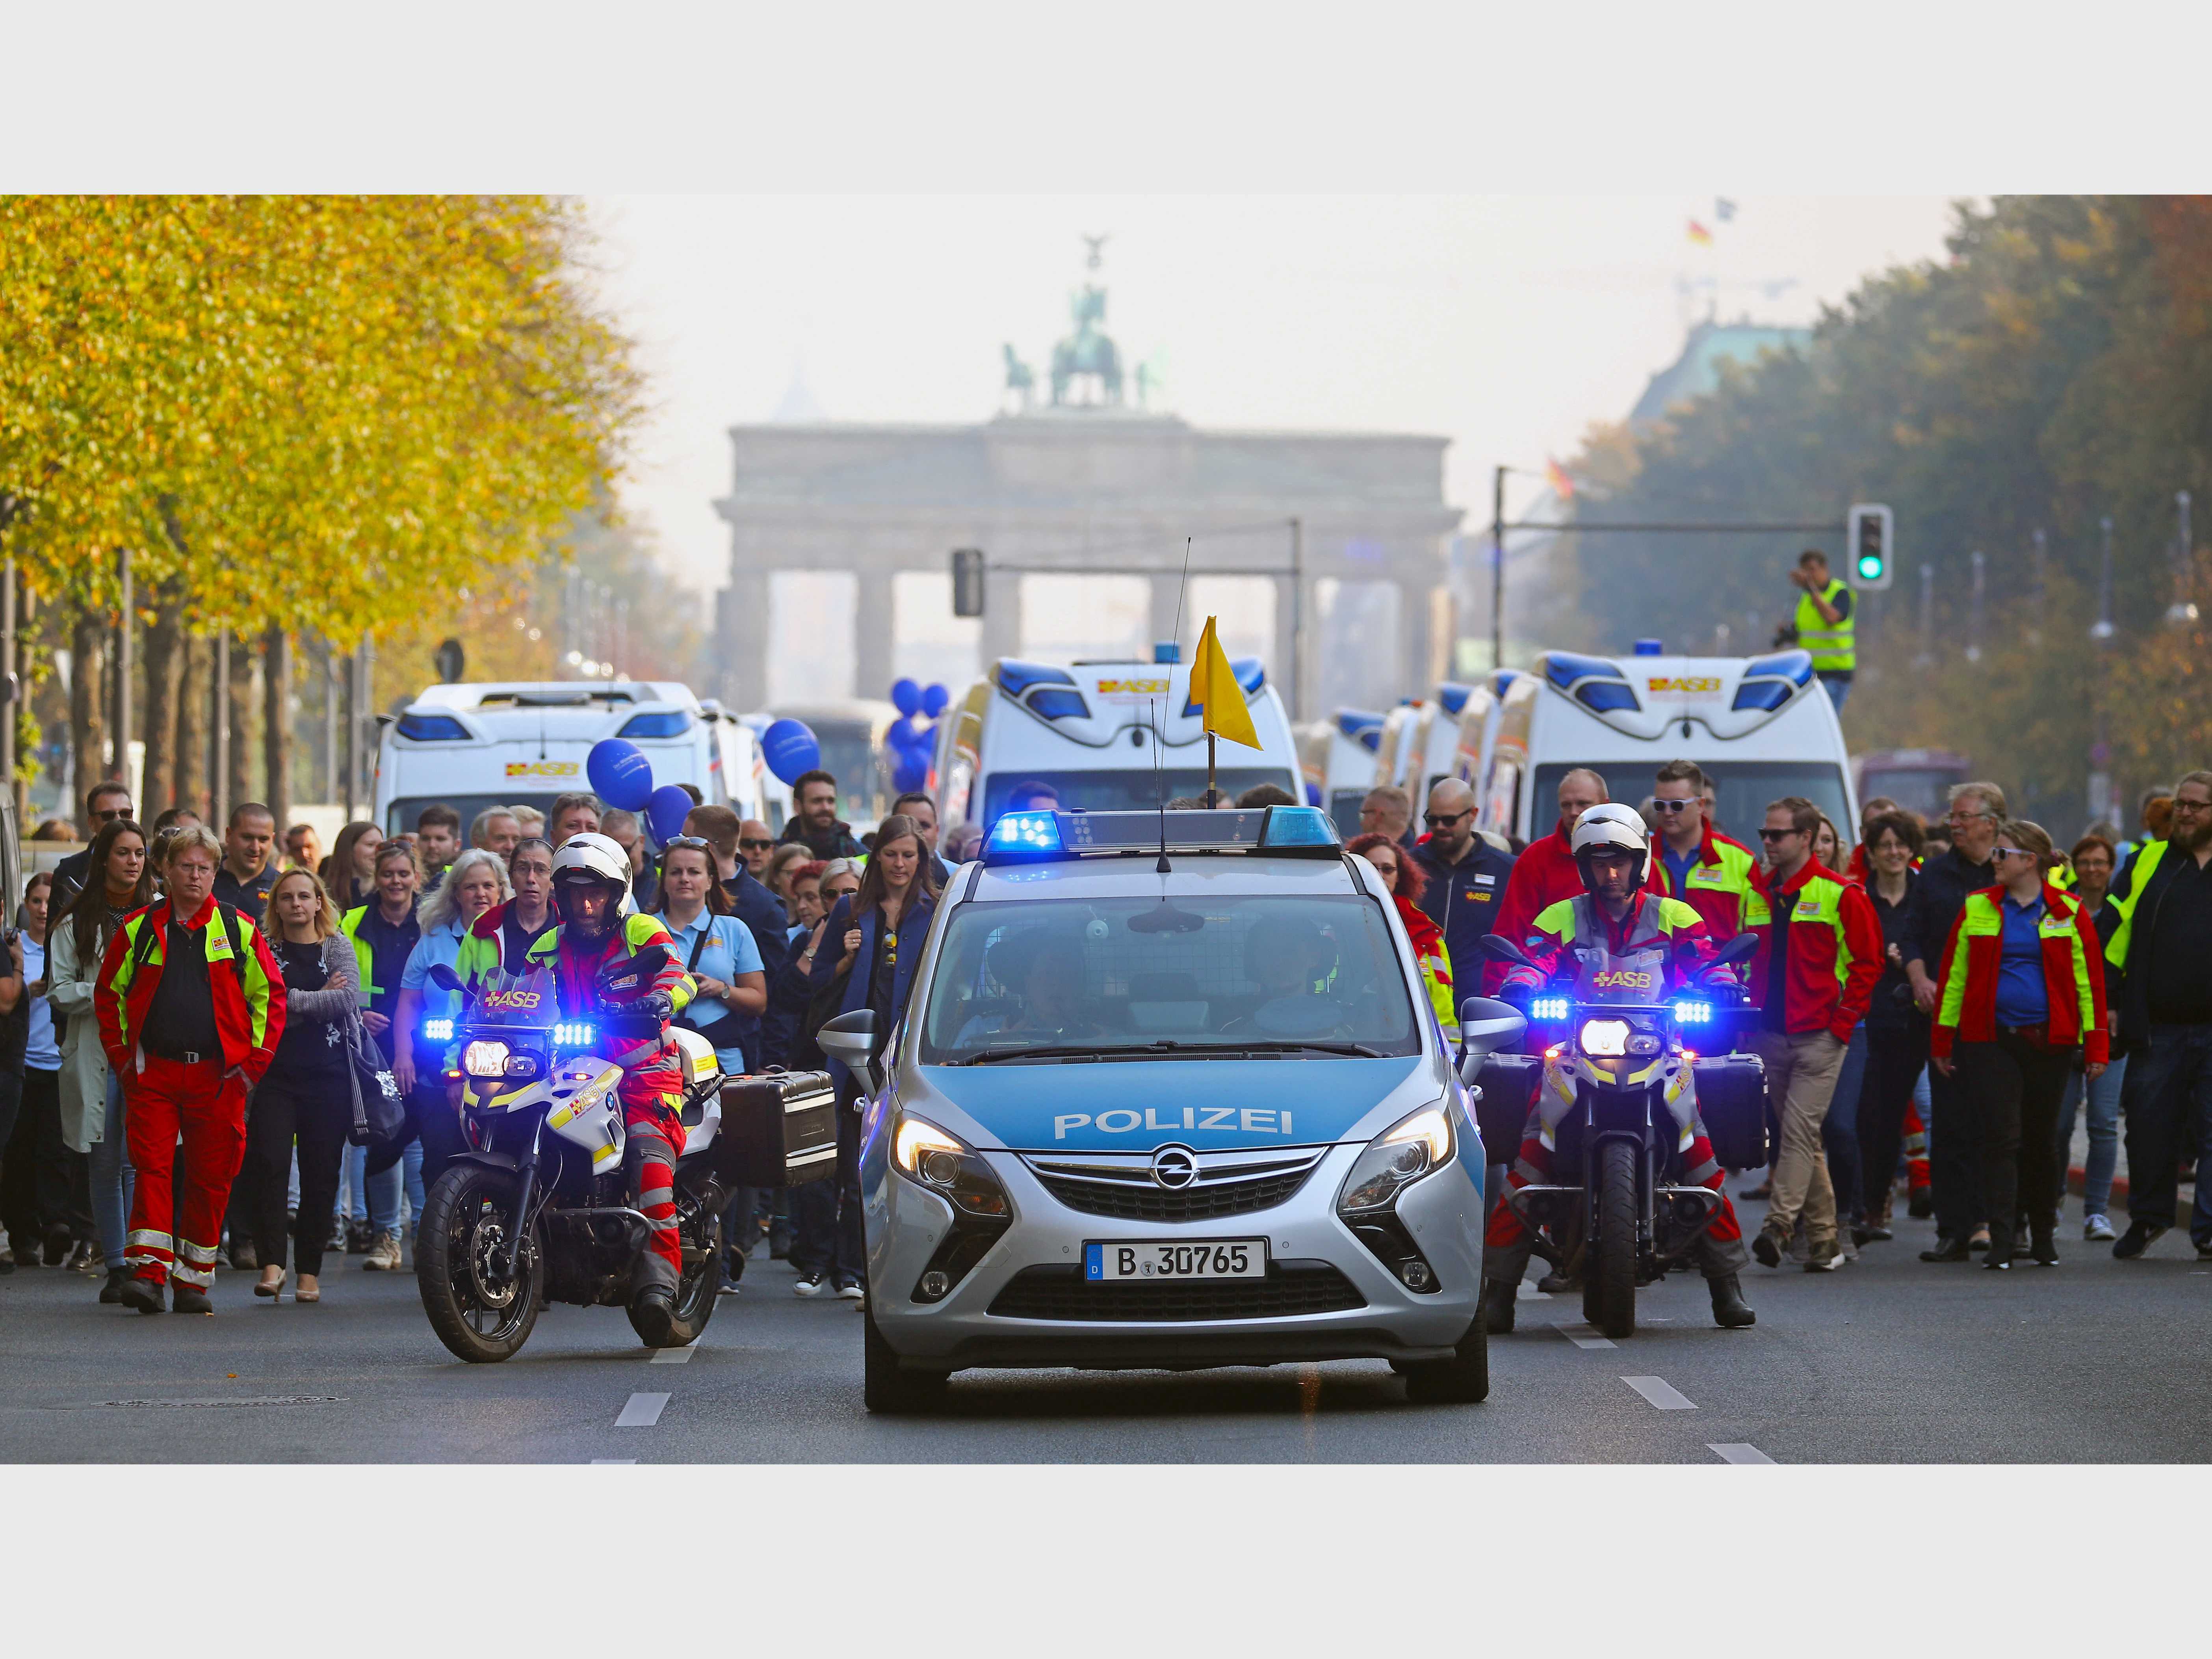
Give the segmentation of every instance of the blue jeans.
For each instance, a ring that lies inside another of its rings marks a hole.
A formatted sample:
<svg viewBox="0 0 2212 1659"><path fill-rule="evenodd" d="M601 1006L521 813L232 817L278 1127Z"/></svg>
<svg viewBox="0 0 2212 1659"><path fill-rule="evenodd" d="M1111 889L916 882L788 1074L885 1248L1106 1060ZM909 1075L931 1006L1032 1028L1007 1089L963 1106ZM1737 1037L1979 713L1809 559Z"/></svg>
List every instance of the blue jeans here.
<svg viewBox="0 0 2212 1659"><path fill-rule="evenodd" d="M404 1188L410 1206L410 1218L418 1224L424 1204L423 1152L419 1137L408 1142L399 1159L380 1171L366 1176L365 1184L371 1231L398 1237L401 1225L401 1197Z"/></svg>
<svg viewBox="0 0 2212 1659"><path fill-rule="evenodd" d="M110 1271L120 1271L126 1247L127 1214L135 1188L135 1171L129 1159L125 1126L125 1109L119 1080L111 1073L107 1082L102 1139L89 1148L89 1176L91 1205L101 1249Z"/></svg>
<svg viewBox="0 0 2212 1659"><path fill-rule="evenodd" d="M1830 697L1835 711L1839 714L1843 710L1851 689L1851 682L1821 675L1820 684Z"/></svg>
<svg viewBox="0 0 2212 1659"><path fill-rule="evenodd" d="M2153 1024L2146 1044L2132 1051L2122 1097L2130 1183L2129 1209L2131 1222L2166 1228L2175 1224L2178 1200L2177 1167L2184 1155L2193 1148L2197 1174L2197 1194L2190 1227L2194 1242L2212 1246L2212 1203L2205 1188L2212 1172L2212 1024Z"/></svg>
<svg viewBox="0 0 2212 1659"><path fill-rule="evenodd" d="M1858 1133L1858 1109L1867 1061L1868 1037L1863 1022L1854 1028L1838 1072L1829 1109L1821 1126L1822 1141L1836 1197L1838 1222L1845 1226L1864 1216L1864 1193Z"/></svg>
<svg viewBox="0 0 2212 1659"><path fill-rule="evenodd" d="M2087 1095L2088 1143L2083 1200L2083 1217L2107 1214L2119 1149L2119 1109L2128 1060L2124 1054L2114 1058L2099 1078L2091 1082L2078 1070L2070 1076L2060 1106L2057 1133L2061 1166L2063 1206L2063 1178L2078 1109Z"/></svg>

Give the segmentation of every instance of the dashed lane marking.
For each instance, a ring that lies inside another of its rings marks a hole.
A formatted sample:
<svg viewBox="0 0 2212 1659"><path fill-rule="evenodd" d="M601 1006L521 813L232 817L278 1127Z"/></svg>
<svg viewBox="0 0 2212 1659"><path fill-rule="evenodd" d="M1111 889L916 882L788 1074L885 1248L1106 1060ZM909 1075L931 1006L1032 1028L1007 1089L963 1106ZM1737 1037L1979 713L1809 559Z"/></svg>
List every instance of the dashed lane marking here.
<svg viewBox="0 0 2212 1659"><path fill-rule="evenodd" d="M655 1426L672 1395L666 1392L638 1392L632 1394L617 1420L616 1427Z"/></svg>
<svg viewBox="0 0 2212 1659"><path fill-rule="evenodd" d="M690 1346L657 1349L652 1353L649 1363L656 1364L683 1364L690 1362L696 1350Z"/></svg>
<svg viewBox="0 0 2212 1659"><path fill-rule="evenodd" d="M1727 1463L1741 1465L1772 1465L1776 1462L1755 1446L1746 1443L1716 1443L1708 1442L1708 1449Z"/></svg>
<svg viewBox="0 0 2212 1659"><path fill-rule="evenodd" d="M1655 1408L1664 1411L1696 1410L1695 1404L1662 1379L1651 1376L1624 1376L1621 1380L1644 1397Z"/></svg>
<svg viewBox="0 0 2212 1659"><path fill-rule="evenodd" d="M1610 1350L1617 1346L1614 1342L1597 1333L1595 1328L1586 1323L1559 1325L1553 1328L1578 1348L1588 1350Z"/></svg>

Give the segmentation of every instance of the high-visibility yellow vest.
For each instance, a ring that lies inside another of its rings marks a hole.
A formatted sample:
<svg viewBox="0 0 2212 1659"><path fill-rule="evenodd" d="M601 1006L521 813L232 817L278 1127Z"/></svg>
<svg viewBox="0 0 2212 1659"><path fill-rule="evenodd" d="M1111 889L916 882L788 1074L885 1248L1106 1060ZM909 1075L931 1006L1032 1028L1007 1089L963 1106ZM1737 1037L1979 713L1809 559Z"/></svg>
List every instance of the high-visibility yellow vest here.
<svg viewBox="0 0 2212 1659"><path fill-rule="evenodd" d="M1795 620L1798 645L1810 653L1815 672L1854 672L1856 663L1855 628L1857 612L1855 605L1832 626L1824 621L1808 591L1798 601ZM1818 597L1832 607L1847 586L1842 580L1832 579Z"/></svg>
<svg viewBox="0 0 2212 1659"><path fill-rule="evenodd" d="M2163 840L2145 842L2137 853L2126 894L2109 893L2106 900L2119 917L2119 922L2106 947L2106 960L2114 967L2124 970L2131 939L2133 913L2171 842Z"/></svg>

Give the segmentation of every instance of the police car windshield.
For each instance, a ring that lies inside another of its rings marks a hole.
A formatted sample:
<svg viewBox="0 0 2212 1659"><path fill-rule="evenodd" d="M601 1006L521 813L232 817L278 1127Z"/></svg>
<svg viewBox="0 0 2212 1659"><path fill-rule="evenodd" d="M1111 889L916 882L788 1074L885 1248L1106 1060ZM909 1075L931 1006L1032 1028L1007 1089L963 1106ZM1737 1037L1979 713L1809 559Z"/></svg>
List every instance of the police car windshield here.
<svg viewBox="0 0 2212 1659"><path fill-rule="evenodd" d="M1395 951L1378 906L1358 895L1176 895L1164 901L1157 894L1127 898L994 902L961 907L952 916L933 979L921 1036L924 1064L966 1064L1048 1049L1056 1057L1239 1050L1410 1055L1419 1052L1419 1025Z"/></svg>

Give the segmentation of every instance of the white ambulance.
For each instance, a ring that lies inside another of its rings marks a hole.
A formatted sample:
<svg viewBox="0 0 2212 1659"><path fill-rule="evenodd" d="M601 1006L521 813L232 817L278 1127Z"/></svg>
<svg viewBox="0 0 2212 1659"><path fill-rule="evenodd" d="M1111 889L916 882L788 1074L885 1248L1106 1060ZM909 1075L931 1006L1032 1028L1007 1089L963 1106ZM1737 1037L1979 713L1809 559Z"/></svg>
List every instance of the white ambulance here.
<svg viewBox="0 0 2212 1659"><path fill-rule="evenodd" d="M489 806L522 805L548 811L558 794L589 791L586 758L601 738L621 736L635 743L652 763L654 784L692 784L708 803L731 805L744 817L758 818L765 809L756 735L741 719L673 682L592 681L435 684L422 690L398 716L380 716L374 817L387 835L413 830L422 809L442 802L460 812L464 834L477 814Z"/></svg>
<svg viewBox="0 0 2212 1659"><path fill-rule="evenodd" d="M1207 778L1206 744L1198 710L1188 700L1189 665L1164 657L1175 647L1162 646L1152 661L1087 661L1064 666L1003 658L939 720L932 780L943 822L989 825L1011 806L1042 800L1063 811L1101 811L1143 809L1202 793ZM1258 750L1226 740L1218 744L1217 781L1231 799L1261 783L1276 785L1302 804L1304 798L1299 755L1283 704L1258 658L1231 660L1260 743Z"/></svg>
<svg viewBox="0 0 2212 1659"><path fill-rule="evenodd" d="M1605 777L1613 799L1635 805L1651 793L1657 767L1678 757L1696 762L1717 782L1718 829L1753 848L1768 804L1786 795L1808 798L1833 821L1848 842L1856 833L1856 811L1849 758L1832 704L1815 678L1808 653L1792 650L1751 659L1680 657L1640 650L1625 659L1549 651L1505 687L1479 787L1480 827L1527 841L1549 832L1556 818L1558 783L1570 769L1588 767Z"/></svg>

